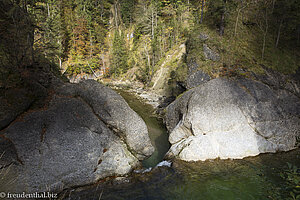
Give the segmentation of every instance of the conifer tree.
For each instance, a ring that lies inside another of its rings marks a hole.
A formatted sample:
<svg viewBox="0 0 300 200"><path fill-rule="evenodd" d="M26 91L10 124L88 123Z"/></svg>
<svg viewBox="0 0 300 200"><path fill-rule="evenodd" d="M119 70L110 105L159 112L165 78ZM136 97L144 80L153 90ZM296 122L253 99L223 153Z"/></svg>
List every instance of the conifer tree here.
<svg viewBox="0 0 300 200"><path fill-rule="evenodd" d="M126 49L124 37L124 34L119 30L115 30L114 34L112 50L112 56L111 61L112 65L111 68L111 72L114 76L118 76L128 70L128 62L127 64L128 59L128 55Z"/></svg>

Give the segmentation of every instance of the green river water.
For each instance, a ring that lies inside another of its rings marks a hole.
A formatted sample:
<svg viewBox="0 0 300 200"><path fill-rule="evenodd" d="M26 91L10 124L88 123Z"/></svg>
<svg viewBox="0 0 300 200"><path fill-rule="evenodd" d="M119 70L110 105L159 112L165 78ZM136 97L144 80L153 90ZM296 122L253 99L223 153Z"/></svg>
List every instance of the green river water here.
<svg viewBox="0 0 300 200"><path fill-rule="evenodd" d="M300 163L300 149L284 153L270 154L265 154L240 160L214 160L210 161L189 163L176 160L172 162L172 167L162 167L154 168L151 172L140 174L134 173L126 178L122 182L110 181L103 185L101 184L78 190L71 193L67 199L85 199L126 200L224 200L236 200L293 199L293 194L300 193L300 183L296 184L291 184L291 182L296 180L300 181L299 173ZM142 163L145 168L154 166L162 160L169 147L167 132L161 120L157 119L153 114L153 108L137 99L134 95L122 91L121 94L132 108L144 119L148 127L149 133L153 144L156 148L155 154ZM283 173L289 169L287 162L295 168L291 176L291 181L287 181L287 173Z"/></svg>
<svg viewBox="0 0 300 200"><path fill-rule="evenodd" d="M154 110L151 105L147 104L140 100L134 95L124 91L120 90L117 92L126 100L130 107L142 117L145 122L147 126L150 138L152 142L153 146L155 146L155 151L150 158L146 159L142 163L145 168L152 167L156 166L158 163L162 161L164 156L170 147L170 145L168 141L168 136L167 131L164 125L162 120L157 118L158 117L154 114Z"/></svg>

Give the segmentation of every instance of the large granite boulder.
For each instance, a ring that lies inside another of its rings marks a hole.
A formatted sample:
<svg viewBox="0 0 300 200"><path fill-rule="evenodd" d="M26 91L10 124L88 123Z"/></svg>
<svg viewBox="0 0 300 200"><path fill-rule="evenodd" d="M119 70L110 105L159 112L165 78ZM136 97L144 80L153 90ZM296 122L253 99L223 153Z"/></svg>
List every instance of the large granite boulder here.
<svg viewBox="0 0 300 200"><path fill-rule="evenodd" d="M92 80L88 80L80 83L78 85L74 84L67 84L60 88L58 92L60 94L70 96L77 97L86 103L91 106L96 116L100 118L105 124L117 133L119 137L123 139L126 143L131 152L139 159L142 160L149 156L153 153L154 149L152 145L149 137L147 127L142 118L135 113L128 105L126 101L118 94L114 91L107 87Z"/></svg>
<svg viewBox="0 0 300 200"><path fill-rule="evenodd" d="M237 159L256 155L267 152L287 151L296 147L299 143L300 131L300 101L298 97L287 91L281 89L275 90L266 85L259 82L246 79L234 80L230 80L218 78L210 81L186 92L178 99L167 107L166 121L167 127L170 133L169 140L172 145L167 155L169 157L175 157L187 161L194 161L219 158L224 159L232 158Z"/></svg>
<svg viewBox="0 0 300 200"><path fill-rule="evenodd" d="M44 108L36 110L31 110L15 121L9 126L0 132L0 168L6 173L1 174L0 188L4 191L15 192L23 192L60 191L67 188L94 183L99 180L107 177L127 174L134 168L140 165L139 161L151 155L154 149L150 141L145 123L128 105L122 97L110 89L94 81L86 81L78 84L65 84L57 89Z"/></svg>

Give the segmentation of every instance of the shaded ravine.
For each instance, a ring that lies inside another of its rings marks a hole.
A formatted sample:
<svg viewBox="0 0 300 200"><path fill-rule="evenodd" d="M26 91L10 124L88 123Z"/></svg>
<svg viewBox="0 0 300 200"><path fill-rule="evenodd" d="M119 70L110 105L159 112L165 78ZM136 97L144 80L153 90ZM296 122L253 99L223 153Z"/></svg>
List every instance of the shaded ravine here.
<svg viewBox="0 0 300 200"><path fill-rule="evenodd" d="M137 98L134 94L127 92L123 90L116 90L126 101L133 110L139 115L140 115L145 122L147 126L150 138L152 143L155 148L155 152L152 155L152 156L142 162L143 166L146 168L153 167L163 160L163 158L170 147L170 144L168 140L168 136L166 128L163 123L162 120L157 118L153 113L155 112L154 108L150 105L145 103Z"/></svg>

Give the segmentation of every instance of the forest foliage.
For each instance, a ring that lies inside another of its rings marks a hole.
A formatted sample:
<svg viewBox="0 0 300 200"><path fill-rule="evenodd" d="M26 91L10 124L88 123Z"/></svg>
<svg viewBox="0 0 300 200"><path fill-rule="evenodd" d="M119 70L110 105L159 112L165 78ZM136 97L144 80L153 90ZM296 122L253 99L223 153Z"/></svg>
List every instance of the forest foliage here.
<svg viewBox="0 0 300 200"><path fill-rule="evenodd" d="M151 0L147 1L141 0L4 0L11 2L11 8L3 4L1 9L0 46L0 54L3 65L11 59L20 64L24 58L29 56L15 51L22 55L9 55L7 48L7 29L11 26L17 26L17 30L30 21L33 28L33 36L28 33L26 37L19 32L14 33L14 43L18 44L25 40L34 44L32 49L60 67L62 73L69 75L80 74L92 74L99 71L105 76L119 77L131 69L135 69L136 78L146 83L150 83L154 73L171 50L192 37L199 37L199 32L205 32L212 36L215 41L224 46L228 49L220 48L219 53L226 52L239 56L234 58L222 59L221 62L228 62L235 59L237 65L246 60L250 66L254 63L262 65L279 66L285 63L290 66L289 70L280 70L286 72L295 72L299 65L298 61L300 41L300 2L296 0ZM30 15L30 19L17 19L15 12L16 8L21 8ZM238 53L243 51L242 46L249 49L244 54Z"/></svg>

